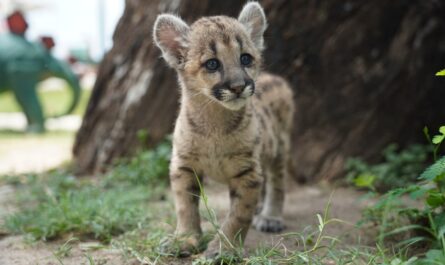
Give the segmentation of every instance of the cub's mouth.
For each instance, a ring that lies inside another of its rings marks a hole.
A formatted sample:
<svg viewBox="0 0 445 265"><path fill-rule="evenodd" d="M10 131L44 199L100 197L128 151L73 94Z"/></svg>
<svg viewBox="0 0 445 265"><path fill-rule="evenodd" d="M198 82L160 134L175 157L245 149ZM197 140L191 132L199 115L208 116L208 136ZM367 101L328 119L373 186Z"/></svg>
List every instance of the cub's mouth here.
<svg viewBox="0 0 445 265"><path fill-rule="evenodd" d="M246 87L242 93L234 93L230 91L227 91L222 99L218 101L225 107L232 110L238 110L245 106L249 98L254 94L254 90L252 88Z"/></svg>
<svg viewBox="0 0 445 265"><path fill-rule="evenodd" d="M239 102L243 102L247 100L247 98L243 97L235 97L237 98L230 99L225 102L229 102L236 103Z"/></svg>
<svg viewBox="0 0 445 265"><path fill-rule="evenodd" d="M254 94L255 90L255 86L252 79L242 81L236 83L232 82L228 82L220 83L214 86L211 93L216 100L223 102L242 101L250 97Z"/></svg>
<svg viewBox="0 0 445 265"><path fill-rule="evenodd" d="M215 98L220 101L227 102L244 101L253 95L255 92L252 86L248 84L244 89L240 91L236 91L236 92L229 89L224 89L218 93L216 94L218 94Z"/></svg>

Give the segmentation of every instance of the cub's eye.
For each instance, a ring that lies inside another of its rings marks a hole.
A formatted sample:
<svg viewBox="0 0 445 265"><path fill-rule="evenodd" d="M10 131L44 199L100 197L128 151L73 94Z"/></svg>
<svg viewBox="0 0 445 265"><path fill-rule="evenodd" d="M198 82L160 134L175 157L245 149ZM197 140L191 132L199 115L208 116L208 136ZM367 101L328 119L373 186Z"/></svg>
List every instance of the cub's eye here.
<svg viewBox="0 0 445 265"><path fill-rule="evenodd" d="M216 71L220 66L220 62L216 59L210 59L206 61L205 64L206 69L210 71Z"/></svg>
<svg viewBox="0 0 445 265"><path fill-rule="evenodd" d="M250 54L242 54L240 58L240 61L243 66L250 66L252 64L253 58Z"/></svg>

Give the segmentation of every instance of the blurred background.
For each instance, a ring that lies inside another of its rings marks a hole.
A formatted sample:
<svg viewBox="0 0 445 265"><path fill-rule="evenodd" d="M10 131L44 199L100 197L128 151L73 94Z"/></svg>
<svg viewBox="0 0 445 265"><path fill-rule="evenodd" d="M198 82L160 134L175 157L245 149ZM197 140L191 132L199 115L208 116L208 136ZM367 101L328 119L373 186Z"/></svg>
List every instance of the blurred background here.
<svg viewBox="0 0 445 265"><path fill-rule="evenodd" d="M124 10L124 1L84 0L79 1L33 0L0 0L0 33L3 37L11 31L8 19L15 12L19 11L28 25L24 36L28 42L38 42L43 35L52 38L54 45L51 49L51 54L57 59L68 63L79 82L82 91L80 98L76 103L75 109L66 115L57 119L51 118L45 119L47 131L44 135L25 134L28 122L13 91L6 91L0 94L0 165L0 173L19 172L48 169L71 157L71 148L75 131L79 128L84 111L97 75L97 68L106 51L110 49L113 43L112 36L117 23ZM67 88L68 82L54 76L48 78L42 78L33 89L37 91L37 96L41 102L41 107L45 117L55 116L65 111L73 99L73 93ZM3 41L2 53L9 53ZM41 152L51 154L42 159ZM18 51L16 57L21 57L24 51ZM29 53L29 57L38 56Z"/></svg>
<svg viewBox="0 0 445 265"><path fill-rule="evenodd" d="M61 2L56 0L0 0L2 23L0 27L0 32L5 32L8 30L5 21L6 17L16 10L22 10L30 26L27 33L27 37L31 39L36 39L40 36L45 35L51 35L56 40L57 44L53 51L55 55L63 58L68 57L73 50L86 50L95 61L99 61L107 50L112 47L112 36L116 25L123 12L124 6L124 0L109 1L103 0L81 0L77 1L71 0Z"/></svg>

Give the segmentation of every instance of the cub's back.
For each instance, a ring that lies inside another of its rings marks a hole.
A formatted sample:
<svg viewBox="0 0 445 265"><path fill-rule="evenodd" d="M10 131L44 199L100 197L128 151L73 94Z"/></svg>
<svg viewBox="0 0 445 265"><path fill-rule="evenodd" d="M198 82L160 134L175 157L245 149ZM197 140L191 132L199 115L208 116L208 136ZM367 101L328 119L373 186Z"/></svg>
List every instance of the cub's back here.
<svg viewBox="0 0 445 265"><path fill-rule="evenodd" d="M254 100L254 105L257 113L259 113L260 122L264 127L265 123L269 123L276 130L289 132L292 128L293 114L295 109L293 96L293 92L286 80L285 80L279 76L264 72L257 78L256 84L256 90Z"/></svg>

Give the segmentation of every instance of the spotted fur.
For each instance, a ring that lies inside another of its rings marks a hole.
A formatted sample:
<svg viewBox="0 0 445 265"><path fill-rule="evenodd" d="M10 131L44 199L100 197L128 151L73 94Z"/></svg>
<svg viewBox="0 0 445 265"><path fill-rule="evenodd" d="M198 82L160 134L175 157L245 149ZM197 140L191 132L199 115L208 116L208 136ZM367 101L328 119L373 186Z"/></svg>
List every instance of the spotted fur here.
<svg viewBox="0 0 445 265"><path fill-rule="evenodd" d="M292 91L284 79L261 71L263 43L263 34L266 28L266 19L262 8L257 2L249 2L244 7L237 19L224 16L203 17L189 26L175 15L163 14L157 18L154 28L154 40L161 50L164 58L170 66L177 70L182 93L181 105L174 132L172 160L170 166L170 179L178 218L176 232L177 236L187 238L182 246L183 252L188 253L197 245L201 232L199 210L199 192L197 178L207 176L229 185L231 205L228 215L221 228L230 243L218 237L211 242L206 252L207 257L216 255L228 246L237 244L244 239L252 221L256 229L267 232L277 232L283 229L282 213L284 198L283 180L288 173L289 148L294 108ZM207 62L212 59L217 59L220 67L214 71L206 68ZM249 65L240 64L240 57L244 54L248 54L252 60ZM255 212L264 188L265 193L261 211L255 216Z"/></svg>

